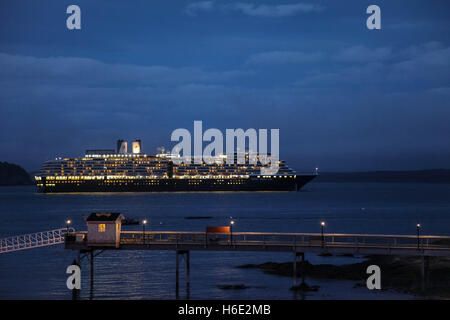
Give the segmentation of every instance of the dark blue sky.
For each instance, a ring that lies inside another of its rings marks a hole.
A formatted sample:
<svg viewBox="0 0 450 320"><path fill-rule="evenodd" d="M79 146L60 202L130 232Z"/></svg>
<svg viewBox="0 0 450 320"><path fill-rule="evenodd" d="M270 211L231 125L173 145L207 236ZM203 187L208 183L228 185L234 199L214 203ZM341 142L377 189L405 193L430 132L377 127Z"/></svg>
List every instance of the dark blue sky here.
<svg viewBox="0 0 450 320"><path fill-rule="evenodd" d="M280 128L280 156L298 171L310 171L317 165L324 171L340 171L394 169L449 168L450 156L450 1L303 1L299 0L261 1L218 1L44 0L2 0L0 7L0 160L19 163L29 170L37 170L43 161L59 156L79 156L88 148L113 148L118 137L130 140L141 137L145 153L153 153L161 144L170 148L170 133L178 127L192 129L194 120L203 120L204 128ZM66 30L66 7L71 4L80 5L82 12L82 31ZM371 4L380 5L382 13L382 30L369 31L366 27L366 7Z"/></svg>

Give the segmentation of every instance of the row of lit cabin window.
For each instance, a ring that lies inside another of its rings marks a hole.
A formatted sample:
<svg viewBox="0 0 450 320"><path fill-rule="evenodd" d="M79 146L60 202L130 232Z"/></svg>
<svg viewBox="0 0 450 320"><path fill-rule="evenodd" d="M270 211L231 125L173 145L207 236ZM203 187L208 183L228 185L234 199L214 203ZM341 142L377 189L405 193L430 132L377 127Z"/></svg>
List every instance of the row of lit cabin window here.
<svg viewBox="0 0 450 320"><path fill-rule="evenodd" d="M82 176L81 177L75 176L71 176L67 177L63 176L57 177L46 177L46 180L53 180L56 182L63 182L68 181L69 183L73 182L77 182L79 180L105 180L105 176L92 176L88 177ZM118 182L124 180L142 180L154 179L155 181L163 179L167 179L167 176L154 176L150 177L140 176L107 176L107 180L114 182ZM212 178L218 179L216 178L228 180L230 179L249 178L249 176L245 175L236 176L232 175L230 176L213 176ZM265 176L256 176L259 178L296 178L296 175L267 175ZM193 179L197 178L201 180L206 178L205 177L211 178L211 176L175 176L174 179ZM41 181L43 177L35 177L36 181Z"/></svg>
<svg viewBox="0 0 450 320"><path fill-rule="evenodd" d="M145 175L155 173L159 173L161 174L169 172L167 170L157 169L149 169L145 170L83 170L79 171L63 170L54 171L50 170L41 170L40 174L54 175L69 176L73 175L75 176L84 175L88 176L103 175L131 175L140 174ZM173 171L174 174L210 174L233 173L241 173L252 174L260 172L260 169L249 169L241 170L234 168L236 169L209 170L197 170L175 169ZM281 168L277 171L280 173L293 173L293 170L286 168Z"/></svg>

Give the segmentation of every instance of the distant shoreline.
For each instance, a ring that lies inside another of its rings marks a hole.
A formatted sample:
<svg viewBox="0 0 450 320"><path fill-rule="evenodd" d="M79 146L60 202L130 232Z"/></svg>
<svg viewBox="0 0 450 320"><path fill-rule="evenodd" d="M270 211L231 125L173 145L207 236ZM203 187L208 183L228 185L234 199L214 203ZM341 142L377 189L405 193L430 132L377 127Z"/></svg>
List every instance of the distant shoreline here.
<svg viewBox="0 0 450 320"><path fill-rule="evenodd" d="M0 162L0 186L13 186L32 185L33 181L30 175L23 168L18 165L6 162Z"/></svg>
<svg viewBox="0 0 450 320"><path fill-rule="evenodd" d="M371 182L376 183L432 183L445 184L450 183L450 169L432 169L428 170L404 171L378 171L356 172L326 172L320 173L318 177L313 182L332 182L341 183L346 182L369 183Z"/></svg>

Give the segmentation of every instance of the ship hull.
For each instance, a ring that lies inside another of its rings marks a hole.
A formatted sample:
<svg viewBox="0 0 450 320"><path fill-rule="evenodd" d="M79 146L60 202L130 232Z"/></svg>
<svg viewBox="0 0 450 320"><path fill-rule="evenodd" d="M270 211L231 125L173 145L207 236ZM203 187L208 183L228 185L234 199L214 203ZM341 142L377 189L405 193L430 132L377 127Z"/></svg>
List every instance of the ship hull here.
<svg viewBox="0 0 450 320"><path fill-rule="evenodd" d="M103 180L71 181L58 182L52 181L47 183L44 177L44 181L40 182L39 190L44 193L52 193L63 192L67 193L88 192L189 192L222 191L298 191L306 184L316 177L316 175L298 175L294 177L245 178L227 179L162 179L127 179L112 181Z"/></svg>

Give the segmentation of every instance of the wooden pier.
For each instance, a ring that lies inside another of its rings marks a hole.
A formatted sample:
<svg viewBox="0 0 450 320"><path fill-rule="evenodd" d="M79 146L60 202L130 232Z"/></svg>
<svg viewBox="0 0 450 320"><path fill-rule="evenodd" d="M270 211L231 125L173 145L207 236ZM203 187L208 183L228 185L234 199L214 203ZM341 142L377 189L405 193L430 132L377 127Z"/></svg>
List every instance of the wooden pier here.
<svg viewBox="0 0 450 320"><path fill-rule="evenodd" d="M110 245L89 245L89 234L83 231L66 234L65 249L75 250L89 258L91 266L91 295L93 291L93 281L94 251L113 250L173 250L176 254L176 268L175 272L176 280L176 297L179 298L179 278L180 258L184 257L186 265L186 292L189 299L190 287L190 251L243 251L266 252L293 252L293 287L297 286L297 257L301 256L301 261L305 262L305 253L355 254L368 255L405 255L422 257L422 286L425 290L430 256L450 256L450 237L425 235L420 236L406 235L396 235L313 233L281 233L247 232L217 233L165 231L120 231L120 241ZM301 274L303 285L305 280L304 274Z"/></svg>
<svg viewBox="0 0 450 320"><path fill-rule="evenodd" d="M64 244L65 249L77 251L77 256L73 263L81 265L81 259L88 259L90 266L90 296L93 297L94 275L94 258L106 250L170 250L176 252L176 297L179 297L179 275L180 263L183 258L186 264L186 292L189 299L190 281L190 251L221 251L288 252L293 253L293 287L297 286L297 258L301 256L301 262L305 263L305 253L328 254L385 255L417 256L422 258L422 288L425 289L429 265L429 256L450 256L450 236L420 235L418 224L417 235L350 234L330 233L318 233L279 233L257 232L233 232L231 228L226 228L227 232L192 232L170 231L145 231L145 221L142 231L121 231L120 225L123 217L120 213L93 213L87 221L89 231L76 231L68 225L64 228L0 239L0 254L5 254L21 250ZM301 273L302 285L305 280L305 275ZM80 294L74 291L74 296Z"/></svg>

